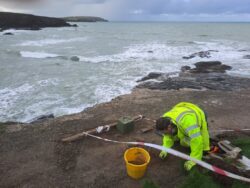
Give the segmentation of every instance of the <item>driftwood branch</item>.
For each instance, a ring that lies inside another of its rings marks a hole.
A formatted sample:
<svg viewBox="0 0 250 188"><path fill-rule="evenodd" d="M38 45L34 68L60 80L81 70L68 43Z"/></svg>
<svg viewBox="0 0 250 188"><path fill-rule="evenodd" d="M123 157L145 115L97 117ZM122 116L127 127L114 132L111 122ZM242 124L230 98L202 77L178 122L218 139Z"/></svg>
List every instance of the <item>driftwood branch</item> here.
<svg viewBox="0 0 250 188"><path fill-rule="evenodd" d="M101 133L105 131L98 131L98 128L100 127L98 127L91 129L74 135L73 135L69 137L64 138L60 141L65 142L71 142L79 139L87 135L86 134L86 133L91 134ZM106 127L106 132L110 129L116 126L117 124L117 122L114 123L102 126L99 128L103 128L105 129ZM132 118L133 123L134 122L138 121L144 118L143 117L142 115L139 115Z"/></svg>

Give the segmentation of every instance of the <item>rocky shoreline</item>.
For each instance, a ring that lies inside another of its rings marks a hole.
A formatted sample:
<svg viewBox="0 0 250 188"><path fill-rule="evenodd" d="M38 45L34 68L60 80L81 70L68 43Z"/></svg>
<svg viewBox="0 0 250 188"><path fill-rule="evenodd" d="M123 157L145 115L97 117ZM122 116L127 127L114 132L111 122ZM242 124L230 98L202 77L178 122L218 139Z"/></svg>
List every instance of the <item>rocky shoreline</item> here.
<svg viewBox="0 0 250 188"><path fill-rule="evenodd" d="M59 142L63 138L87 130L114 122L121 117L141 114L151 119L156 119L172 106L181 101L188 101L200 105L208 114L209 129L215 131L220 129L247 128L249 123L250 95L250 79L230 76L224 72L231 68L219 62L207 62L197 63L195 68L183 67L178 77L163 73L151 73L137 82L140 84L129 94L117 97L110 102L99 104L87 109L80 113L54 118L50 116L42 118L29 124L23 124L11 122L0 124L0 173L0 187L30 187L39 185L41 187L93 187L97 188L110 187L119 187L123 188L132 187L137 188L142 187L142 180L134 181L127 176L123 158L123 154L127 146L106 143L89 138L66 144ZM158 152L147 148L151 156L151 162L146 177L151 179L161 187L176 187L182 182L185 176L180 168L181 160L170 155L168 160L163 162L158 157ZM151 121L143 120L135 125L135 129L132 133L123 135L114 130L101 135L106 138L123 141L143 141L161 144L161 138L152 132L142 134L140 129L154 126Z"/></svg>
<svg viewBox="0 0 250 188"><path fill-rule="evenodd" d="M141 83L136 88L143 88L161 90L177 90L185 88L187 89L208 90L232 91L246 89L250 88L250 79L241 77L233 76L226 74L226 70L231 70L229 69L233 68L218 61L204 61L195 63L195 68L192 69L188 66L182 66L180 74L176 77L171 77L171 75L163 73L151 73L137 82Z"/></svg>

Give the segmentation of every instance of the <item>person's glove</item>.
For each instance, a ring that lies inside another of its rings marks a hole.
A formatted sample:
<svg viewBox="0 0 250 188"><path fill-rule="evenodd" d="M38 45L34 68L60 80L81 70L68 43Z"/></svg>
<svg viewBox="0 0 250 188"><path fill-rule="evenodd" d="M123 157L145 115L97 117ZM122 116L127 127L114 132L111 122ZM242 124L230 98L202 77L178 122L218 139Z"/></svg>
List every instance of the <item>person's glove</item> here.
<svg viewBox="0 0 250 188"><path fill-rule="evenodd" d="M166 158L167 154L167 152L165 151L161 151L159 155L160 158L162 159Z"/></svg>
<svg viewBox="0 0 250 188"><path fill-rule="evenodd" d="M192 168L192 167L196 165L196 163L192 161L187 161L184 163L184 167L186 171L190 171Z"/></svg>

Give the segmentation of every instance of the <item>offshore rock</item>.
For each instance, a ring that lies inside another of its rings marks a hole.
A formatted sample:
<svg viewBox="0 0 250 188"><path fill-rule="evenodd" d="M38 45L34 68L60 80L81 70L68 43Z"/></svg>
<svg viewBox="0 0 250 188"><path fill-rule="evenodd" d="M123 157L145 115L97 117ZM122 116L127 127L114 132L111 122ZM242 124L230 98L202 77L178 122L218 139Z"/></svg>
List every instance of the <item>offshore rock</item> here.
<svg viewBox="0 0 250 188"><path fill-rule="evenodd" d="M71 59L69 60L75 61L76 61L76 62L80 60L81 59L77 56L73 56L69 58Z"/></svg>

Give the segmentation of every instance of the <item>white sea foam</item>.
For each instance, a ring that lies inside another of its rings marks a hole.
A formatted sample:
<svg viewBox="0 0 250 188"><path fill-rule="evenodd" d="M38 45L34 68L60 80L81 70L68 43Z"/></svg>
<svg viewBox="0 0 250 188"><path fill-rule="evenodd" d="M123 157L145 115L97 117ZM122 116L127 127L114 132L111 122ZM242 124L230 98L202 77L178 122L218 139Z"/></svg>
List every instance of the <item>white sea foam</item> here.
<svg viewBox="0 0 250 188"><path fill-rule="evenodd" d="M4 30L3 33L10 33L8 32L17 34L20 33L27 33L32 31L26 30L21 30L11 29L7 29L9 30Z"/></svg>
<svg viewBox="0 0 250 188"><path fill-rule="evenodd" d="M28 84L24 84L20 86L15 88L8 87L0 90L0 111L4 112L7 109L13 106L18 99L19 99L21 95L24 95L31 91L33 88L34 87Z"/></svg>
<svg viewBox="0 0 250 188"><path fill-rule="evenodd" d="M146 44L139 44L126 47L124 52L116 54L110 55L99 56L93 57L89 57L79 56L80 60L81 61L93 63L112 62L137 61L147 61L160 60L160 61L172 59L179 59L184 52L188 52L188 50L186 46L178 47L173 46L169 46L165 44L157 43L148 43Z"/></svg>
<svg viewBox="0 0 250 188"><path fill-rule="evenodd" d="M211 57L208 59L203 59L199 57L198 57L191 59L192 62L196 62L202 60L218 60L230 65L233 65L234 63L238 63L246 52L242 52L238 50L240 49L243 49L247 47L249 45L242 43L240 43L236 41L226 40L214 40L211 42L200 42L196 41L199 45L200 43L199 47L201 51L212 50L216 50L217 52L210 51Z"/></svg>
<svg viewBox="0 0 250 188"><path fill-rule="evenodd" d="M58 78L55 78L51 79L41 80L37 82L38 84L39 85L43 87L46 86L51 86L49 85L55 86L59 84L60 80Z"/></svg>
<svg viewBox="0 0 250 188"><path fill-rule="evenodd" d="M116 54L100 56L90 57L78 56L81 61L92 63L113 62L139 61L164 61L175 60L176 63L181 62L188 62L186 59L185 61L181 58L184 56L190 55L197 52L201 51L212 50L216 50L219 52L211 52L211 59L218 59L216 60L223 59L240 58L242 55L242 53L236 50L236 46L240 48L244 48L245 46L241 44L238 44L234 42L224 41L214 41L210 42L200 41L195 41L198 45L194 47L189 45L173 46L161 43L154 43L140 44L129 46L125 48L124 52ZM197 57L190 60L191 62L194 61L205 60L199 57Z"/></svg>
<svg viewBox="0 0 250 188"><path fill-rule="evenodd" d="M0 122L8 120L11 121L29 122L31 120L35 117L37 117L41 115L53 113L54 107L64 103L64 98L57 94L44 92L45 89L40 87L56 86L59 82L59 79L50 79L37 81L35 85L31 85L27 83L17 87L10 87L4 88L0 90Z"/></svg>
<svg viewBox="0 0 250 188"><path fill-rule="evenodd" d="M201 45L206 45L204 46L213 45L217 45L217 42L213 42L203 41L193 41L194 44Z"/></svg>
<svg viewBox="0 0 250 188"><path fill-rule="evenodd" d="M49 114L53 113L54 109L54 106L60 104L63 99L56 95L47 96L46 93L44 96L42 95L38 97L39 99L34 103L26 107L19 118L19 121L24 122L30 122L32 119L33 121L35 117L38 117L42 115Z"/></svg>
<svg viewBox="0 0 250 188"><path fill-rule="evenodd" d="M76 42L81 41L85 41L88 39L85 37L79 37L79 38L63 39L45 39L41 40L29 41L22 42L21 44L18 44L18 46L41 46L39 47L44 46L51 45L63 43Z"/></svg>
<svg viewBox="0 0 250 188"><path fill-rule="evenodd" d="M56 116L64 115L67 114L71 114L78 113L89 107L95 105L93 104L83 104L85 105L81 105L72 107L66 107L66 106L54 109L53 115L54 114Z"/></svg>
<svg viewBox="0 0 250 188"><path fill-rule="evenodd" d="M20 54L22 57L31 58L36 58L40 59L47 58L59 57L59 55L50 53L42 52L35 52L25 51L21 51Z"/></svg>
<svg viewBox="0 0 250 188"><path fill-rule="evenodd" d="M117 62L143 62L144 66L148 65L147 66L151 68L151 71L157 71L156 66L150 66L153 64L149 62L154 62L154 64L159 61L162 62L172 62L168 66L164 68L164 71L175 71L179 70L181 66L185 65L194 66L193 64L199 61L210 61L217 60L221 61L226 64L231 65L237 64L242 59L243 55L247 55L247 52L239 52L238 48L239 49L244 49L248 46L242 43L238 43L234 41L224 40L215 40L211 42L201 41L194 41L199 45L193 46L188 45L176 46L172 46L161 43L152 43L132 45L125 48L125 49L122 53L100 56L90 57L78 56L81 61L91 63ZM183 59L182 56L187 56L200 51L206 51L209 50L216 50L210 52L211 56L210 58L203 58L197 57L187 60ZM157 67L160 68L160 66Z"/></svg>
<svg viewBox="0 0 250 188"><path fill-rule="evenodd" d="M127 79L126 83L124 80L120 79L115 81L111 84L101 84L97 86L94 93L98 103L110 101L113 98L120 95L130 93L131 89L135 86L135 82L133 80L129 79Z"/></svg>

